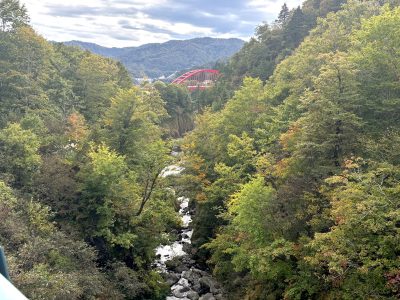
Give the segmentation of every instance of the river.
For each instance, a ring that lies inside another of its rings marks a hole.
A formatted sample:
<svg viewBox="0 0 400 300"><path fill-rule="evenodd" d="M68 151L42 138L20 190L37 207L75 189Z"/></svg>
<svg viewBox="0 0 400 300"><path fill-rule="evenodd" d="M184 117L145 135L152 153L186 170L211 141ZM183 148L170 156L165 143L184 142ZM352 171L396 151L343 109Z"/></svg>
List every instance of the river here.
<svg viewBox="0 0 400 300"><path fill-rule="evenodd" d="M222 289L218 283L206 270L202 270L196 266L196 262L191 258L191 240L193 232L191 225L193 212L189 208L190 199L186 197L177 198L180 205L179 213L182 220L182 227L179 233L179 239L168 245L161 245L155 249L157 257L155 264L158 270L163 276L171 288L170 294L165 300L224 300ZM161 177L176 176L180 176L185 168L175 165L171 165L163 170Z"/></svg>

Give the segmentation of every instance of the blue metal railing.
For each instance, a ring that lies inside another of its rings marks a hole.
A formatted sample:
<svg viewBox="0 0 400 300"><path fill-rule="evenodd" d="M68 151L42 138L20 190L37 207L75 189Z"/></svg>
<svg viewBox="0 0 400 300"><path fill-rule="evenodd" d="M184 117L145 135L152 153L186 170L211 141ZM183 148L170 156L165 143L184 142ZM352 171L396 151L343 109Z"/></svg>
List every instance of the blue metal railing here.
<svg viewBox="0 0 400 300"><path fill-rule="evenodd" d="M0 246L0 274L8 280L10 281L10 277L9 275L8 268L5 256L4 248Z"/></svg>
<svg viewBox="0 0 400 300"><path fill-rule="evenodd" d="M0 245L0 299L3 300L27 300L27 298L16 288L11 283L6 260L4 250Z"/></svg>

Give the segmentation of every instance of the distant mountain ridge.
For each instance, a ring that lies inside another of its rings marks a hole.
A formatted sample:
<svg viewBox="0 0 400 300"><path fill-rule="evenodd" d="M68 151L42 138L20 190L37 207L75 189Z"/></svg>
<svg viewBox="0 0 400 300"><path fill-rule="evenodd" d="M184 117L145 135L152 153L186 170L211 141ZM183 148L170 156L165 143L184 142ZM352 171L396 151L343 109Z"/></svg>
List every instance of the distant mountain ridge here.
<svg viewBox="0 0 400 300"><path fill-rule="evenodd" d="M205 37L206 38L197 38L186 40L173 40L163 43L157 43L145 44L139 47L113 48L108 48L92 43L77 41L64 42L65 45L76 46L100 55L116 59L122 62L134 77L142 77L145 75L151 78L157 78L163 76L168 76L174 72L198 66L206 65L217 61L226 59L236 53L242 48L244 41L236 38L225 39Z"/></svg>

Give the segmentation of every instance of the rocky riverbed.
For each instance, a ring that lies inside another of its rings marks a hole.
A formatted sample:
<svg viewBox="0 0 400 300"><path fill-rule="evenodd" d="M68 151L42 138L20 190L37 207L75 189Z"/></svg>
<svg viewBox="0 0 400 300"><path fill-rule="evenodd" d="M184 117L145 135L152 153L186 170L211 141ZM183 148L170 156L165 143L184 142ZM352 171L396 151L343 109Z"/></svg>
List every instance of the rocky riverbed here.
<svg viewBox="0 0 400 300"><path fill-rule="evenodd" d="M192 257L192 250L191 239L193 231L190 225L192 220L192 216L194 212L189 209L189 199L185 197L179 197L180 208L179 213L181 216L183 225L178 235L179 239L168 245L160 245L156 250L157 259L155 264L167 283L171 288L171 293L165 300L224 300L222 286L205 270L201 270ZM162 177L173 176L179 176L184 168L177 166L169 166L162 173Z"/></svg>

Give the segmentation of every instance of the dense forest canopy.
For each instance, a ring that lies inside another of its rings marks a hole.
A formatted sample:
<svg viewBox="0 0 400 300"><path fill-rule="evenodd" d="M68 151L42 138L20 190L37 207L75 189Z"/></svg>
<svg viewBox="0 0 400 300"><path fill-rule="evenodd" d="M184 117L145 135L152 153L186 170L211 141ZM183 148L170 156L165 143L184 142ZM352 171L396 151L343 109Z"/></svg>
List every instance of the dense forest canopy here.
<svg viewBox="0 0 400 300"><path fill-rule="evenodd" d="M338 11L318 20L316 26L294 52L278 64L265 84L258 78L247 78L241 87L220 111L208 110L197 119L195 130L186 137L186 161L189 182L198 205L193 242L199 247L198 256L213 266L214 274L224 282L233 299L392 299L399 297L400 238L399 189L399 96L397 66L399 49L400 9L393 3L384 4L372 1L350 1Z"/></svg>
<svg viewBox="0 0 400 300"><path fill-rule="evenodd" d="M0 244L5 248L13 282L29 299L165 299L170 290L161 274L153 269L156 246L174 237L170 233L181 226L176 199L161 171L174 160L170 155L173 138L182 137L184 175L178 181L178 192L190 196L195 210L193 242L197 264L208 266L224 287L227 299L398 299L400 295L400 92L399 86L400 40L400 9L396 0L373 1L306 0L301 7L290 10L285 4L274 24L260 24L255 35L229 62L219 65L225 76L211 89L190 93L183 87L157 82L135 86L122 63L72 47L46 41L30 27L28 12L18 0L0 0Z"/></svg>
<svg viewBox="0 0 400 300"><path fill-rule="evenodd" d="M160 126L167 118L167 111L158 91L150 84L135 88L127 71L120 63L67 46L47 42L28 25L29 20L26 9L16 0L2 0L0 4L0 18L2 25L0 33L0 174L1 180L0 221L0 244L5 247L13 283L30 299L141 299L162 298L167 290L159 274L152 270L151 265L154 259L154 248L165 238L162 234L169 228L178 227L180 221L175 211L174 198L163 189L159 173L169 162L169 146L164 138L166 131Z"/></svg>

